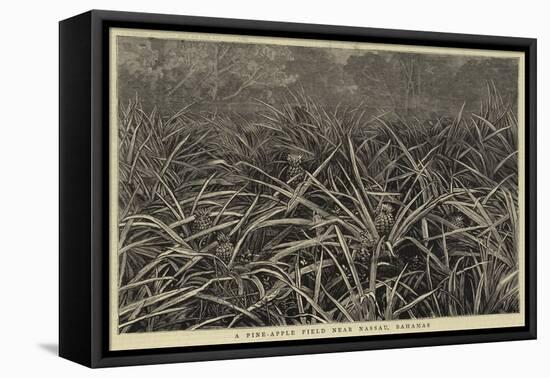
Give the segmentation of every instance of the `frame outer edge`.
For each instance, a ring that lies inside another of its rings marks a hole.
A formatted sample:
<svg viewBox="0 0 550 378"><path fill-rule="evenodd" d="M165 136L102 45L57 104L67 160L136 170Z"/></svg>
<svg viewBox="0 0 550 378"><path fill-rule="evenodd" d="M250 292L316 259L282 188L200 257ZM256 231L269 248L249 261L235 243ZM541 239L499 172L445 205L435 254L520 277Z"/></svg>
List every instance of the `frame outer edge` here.
<svg viewBox="0 0 550 378"><path fill-rule="evenodd" d="M90 100L91 72L90 61L91 51L90 28L90 12L59 22L59 29L59 216L59 356L87 366L91 365L91 345L93 337L91 330L91 289L90 284L92 277L90 266L90 164Z"/></svg>
<svg viewBox="0 0 550 378"><path fill-rule="evenodd" d="M528 199L529 220L526 251L529 255L529 265L525 268L529 270L529 299L530 305L529 312L529 332L532 339L537 339L537 230L537 39L529 39L526 54L529 59L527 67L528 69L526 82L529 86L528 95L526 99L526 106L528 117L526 127L529 133L528 141L529 155L527 162L528 166L526 170L529 176L525 178L529 188Z"/></svg>
<svg viewBox="0 0 550 378"><path fill-rule="evenodd" d="M215 18L93 10L88 13L90 26L89 31L90 56L85 64L89 66L91 78L88 107L91 111L88 123L91 127L89 137L90 181L88 181L91 238L88 258L90 279L88 285L90 296L88 316L89 354L88 367L102 367L244 358L396 348L520 340L536 338L536 163L536 39L524 38L377 29L341 26L318 25ZM491 333L467 333L449 335L429 334L420 334L416 336L386 339L367 339L363 341L344 340L306 345L285 345L266 343L254 346L237 346L204 350L173 350L159 351L141 350L131 354L108 352L108 326L105 322L108 309L108 291L104 281L108 273L102 264L108 243L108 192L105 178L108 171L108 100L108 62L105 43L106 28L111 22L132 23L143 25L181 28L190 27L211 28L218 32L256 33L268 35L297 33L312 38L326 36L331 39L354 40L373 40L383 43L402 43L452 47L464 45L473 48L482 48L486 46L525 52L528 59L526 83L528 87L527 120L526 128L529 133L528 166L526 179L529 189L529 217L528 243L529 263L526 267L529 277L527 284L529 292L528 298L529 326L518 329L505 329ZM60 113L64 110L60 100Z"/></svg>
<svg viewBox="0 0 550 378"><path fill-rule="evenodd" d="M105 313L108 309L108 259L104 259L109 248L109 227L108 204L109 199L108 182L108 174L109 170L108 157L109 146L108 139L109 133L108 106L105 105L105 101L108 97L108 90L103 91L104 87L108 88L108 75L104 79L104 72L108 72L108 55L104 57L103 46L103 20L97 12L92 10L90 25L91 53L90 61L92 78L91 83L91 97L90 101L91 111L91 130L90 134L91 170L91 270L92 274L91 285L91 329L92 333L91 348L91 368L103 366L104 351L108 348L108 325L103 322Z"/></svg>

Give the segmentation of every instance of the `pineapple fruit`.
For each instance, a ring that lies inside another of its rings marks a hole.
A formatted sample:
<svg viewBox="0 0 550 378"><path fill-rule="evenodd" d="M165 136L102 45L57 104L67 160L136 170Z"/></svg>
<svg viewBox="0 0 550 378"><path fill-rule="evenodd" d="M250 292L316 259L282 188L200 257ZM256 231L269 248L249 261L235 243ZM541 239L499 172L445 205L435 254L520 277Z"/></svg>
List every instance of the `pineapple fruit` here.
<svg viewBox="0 0 550 378"><path fill-rule="evenodd" d="M240 253L237 258L240 265L245 265L249 263L254 260L254 255L250 249L248 248L247 248Z"/></svg>
<svg viewBox="0 0 550 378"><path fill-rule="evenodd" d="M232 255L233 249L233 245L230 241L229 237L224 233L219 233L217 236L218 247L217 245L215 252L217 257L218 257L222 260L227 263L230 261Z"/></svg>
<svg viewBox="0 0 550 378"><path fill-rule="evenodd" d="M299 154L288 154L287 159L288 166L287 171L287 182L298 175L298 179L302 175L304 171L302 167L302 165L303 155Z"/></svg>
<svg viewBox="0 0 550 378"><path fill-rule="evenodd" d="M266 290L270 289L273 285L275 281L275 280L272 276L264 274L263 273L260 277L261 282L263 286Z"/></svg>
<svg viewBox="0 0 550 378"><path fill-rule="evenodd" d="M305 267L311 263L310 259L307 252L304 250L300 250L297 256L296 257L301 268Z"/></svg>
<svg viewBox="0 0 550 378"><path fill-rule="evenodd" d="M393 213L394 210L392 205L388 204L381 204L379 211L374 220L375 226L377 231L381 236L389 234L394 225L395 221Z"/></svg>
<svg viewBox="0 0 550 378"><path fill-rule="evenodd" d="M449 221L456 229L465 228L464 217L462 214L458 213L454 213L450 215Z"/></svg>
<svg viewBox="0 0 550 378"><path fill-rule="evenodd" d="M368 251L372 249L375 245L375 241L373 237L369 231L367 230L363 230L360 234L360 238L361 250L365 250Z"/></svg>
<svg viewBox="0 0 550 378"><path fill-rule="evenodd" d="M375 244L375 241L371 234L368 230L363 230L360 235L360 247L358 251L357 249L356 256L358 262L364 265L368 265L370 258L371 251Z"/></svg>
<svg viewBox="0 0 550 378"><path fill-rule="evenodd" d="M204 208L201 208L196 210L194 214L195 218L192 224L192 229L194 233L197 233L205 230L211 227L212 225L212 220L211 218L208 210Z"/></svg>
<svg viewBox="0 0 550 378"><path fill-rule="evenodd" d="M353 276L349 267L347 264L343 264L341 265L342 271L343 271L345 275L348 280L352 280Z"/></svg>

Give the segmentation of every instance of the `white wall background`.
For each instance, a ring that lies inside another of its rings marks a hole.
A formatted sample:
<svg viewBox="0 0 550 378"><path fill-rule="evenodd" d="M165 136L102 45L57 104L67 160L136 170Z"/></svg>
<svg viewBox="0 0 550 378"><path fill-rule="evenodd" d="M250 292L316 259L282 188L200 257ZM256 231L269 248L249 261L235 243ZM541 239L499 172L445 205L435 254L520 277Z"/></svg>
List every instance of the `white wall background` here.
<svg viewBox="0 0 550 378"><path fill-rule="evenodd" d="M544 1L492 1L466 0L447 2L438 0L334 1L275 0L271 1L219 0L173 1L109 0L63 2L14 0L2 2L0 60L0 219L0 376L7 377L50 375L60 377L111 376L246 377L288 377L301 375L379 377L417 376L453 378L467 375L504 378L533 373L540 378L545 366L548 371L549 329L545 317L549 314L546 298L549 280L542 270L549 264L546 256L550 223L547 166L550 162L548 116L544 105L548 101L550 34L548 14ZM56 357L57 340L58 154L58 82L58 21L92 8L314 23L533 37L539 38L538 84L539 126L539 341L533 341L335 354L109 369L95 372Z"/></svg>

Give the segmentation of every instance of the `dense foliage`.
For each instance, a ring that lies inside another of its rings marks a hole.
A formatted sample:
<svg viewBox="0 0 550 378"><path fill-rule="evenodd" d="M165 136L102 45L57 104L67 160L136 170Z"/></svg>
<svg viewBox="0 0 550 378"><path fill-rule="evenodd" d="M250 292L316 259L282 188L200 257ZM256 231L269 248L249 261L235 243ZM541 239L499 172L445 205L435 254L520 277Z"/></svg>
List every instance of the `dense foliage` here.
<svg viewBox="0 0 550 378"><path fill-rule="evenodd" d="M191 105L167 117L156 110L145 112L137 99L122 103L119 114L119 331L131 332L226 327L305 324L383 319L418 318L515 312L519 310L518 268L518 225L517 121L510 106L491 88L480 111L422 121L390 112L371 118L361 106L327 108L304 96L291 96L283 107L260 103L255 120L195 111Z"/></svg>

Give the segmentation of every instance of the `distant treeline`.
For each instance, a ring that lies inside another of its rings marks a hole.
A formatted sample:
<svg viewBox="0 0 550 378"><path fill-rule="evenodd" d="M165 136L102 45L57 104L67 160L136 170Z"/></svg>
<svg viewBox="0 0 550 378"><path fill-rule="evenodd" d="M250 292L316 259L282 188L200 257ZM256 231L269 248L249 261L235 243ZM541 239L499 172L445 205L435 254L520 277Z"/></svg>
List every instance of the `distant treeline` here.
<svg viewBox="0 0 550 378"><path fill-rule="evenodd" d="M369 108L406 113L412 111L425 114L455 112L465 103L467 111L476 111L487 92L487 85L493 85L508 102L513 103L517 97L517 60L508 58L493 58L387 52L381 52L305 47L166 40L131 37L118 37L119 100L124 103L138 95L147 110L157 107L165 113L174 112L193 102L199 111L253 113L261 102L277 104L288 100L289 91L306 93L321 104L331 108L338 104L353 106L361 104Z"/></svg>

